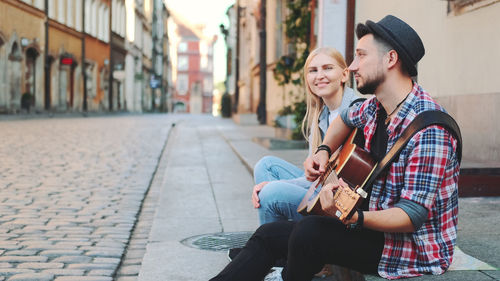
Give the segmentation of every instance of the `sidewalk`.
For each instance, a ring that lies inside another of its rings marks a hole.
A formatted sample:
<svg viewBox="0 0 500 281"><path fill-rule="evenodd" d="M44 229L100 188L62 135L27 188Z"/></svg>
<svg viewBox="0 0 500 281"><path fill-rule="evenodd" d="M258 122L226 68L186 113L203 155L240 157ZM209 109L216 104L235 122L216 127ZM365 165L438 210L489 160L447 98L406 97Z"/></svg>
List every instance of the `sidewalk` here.
<svg viewBox="0 0 500 281"><path fill-rule="evenodd" d="M214 118L207 115L183 115L172 130L160 165L163 169L159 189L155 215L138 279L142 281L164 280L183 281L207 280L219 272L228 262L225 249L241 245L258 226L257 212L253 208L250 201L253 182L251 171L254 165L262 156L273 155L284 158L300 167L307 154L307 150L269 150L251 140L255 137L274 137L274 128L267 126L239 126L229 119ZM497 238L500 233L499 215L500 205L500 197L480 197L478 198L460 198L460 205L458 245L465 254L458 257L452 266L455 270L450 271L440 276L424 276L415 280L500 280L500 270L478 270L488 268L482 261L496 268L500 267L500 243ZM384 280L373 276L366 276L366 280ZM320 279L316 280L335 281L333 278Z"/></svg>

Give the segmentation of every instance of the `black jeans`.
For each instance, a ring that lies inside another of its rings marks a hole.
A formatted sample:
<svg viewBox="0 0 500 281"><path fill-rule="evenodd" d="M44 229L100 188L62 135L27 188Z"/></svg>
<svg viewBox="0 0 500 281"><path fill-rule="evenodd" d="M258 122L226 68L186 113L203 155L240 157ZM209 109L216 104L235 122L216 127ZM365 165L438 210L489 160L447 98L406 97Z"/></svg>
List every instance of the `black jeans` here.
<svg viewBox="0 0 500 281"><path fill-rule="evenodd" d="M281 258L287 258L287 265L284 269L282 275L285 281L307 281L312 279L315 273L319 272L325 264L333 264L350 268L363 273L376 273L384 245L384 233L365 229L357 231L347 229L341 222L334 218L319 216L308 216L298 222L290 222L286 221L270 223L260 226L249 240L243 249L212 281L220 280L235 281L261 281L269 271L275 261Z"/></svg>

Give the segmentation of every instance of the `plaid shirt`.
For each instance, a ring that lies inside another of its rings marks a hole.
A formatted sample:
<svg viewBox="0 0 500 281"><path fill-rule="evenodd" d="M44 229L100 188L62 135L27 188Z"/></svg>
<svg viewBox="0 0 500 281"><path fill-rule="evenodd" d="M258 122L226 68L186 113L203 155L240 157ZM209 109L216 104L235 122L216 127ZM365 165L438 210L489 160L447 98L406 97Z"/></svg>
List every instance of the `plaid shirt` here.
<svg viewBox="0 0 500 281"><path fill-rule="evenodd" d="M380 276L390 279L418 276L425 273L438 274L445 272L451 263L457 234L458 196L457 186L459 171L459 163L455 152L457 145L456 141L442 126L432 125L415 134L402 151L398 159L393 162L388 173L374 183L369 204L370 211L381 210L392 208L401 199L407 199L419 204L428 210L428 218L424 224L413 233L385 233L385 243L378 269ZM418 84L414 83L414 87L399 111L388 126L388 137L387 152L393 146L403 131L420 112L431 110L439 110L444 111ZM381 105L375 97L350 108L348 117L350 125L363 129L365 138L365 149L370 151L370 144L376 128L376 119Z"/></svg>

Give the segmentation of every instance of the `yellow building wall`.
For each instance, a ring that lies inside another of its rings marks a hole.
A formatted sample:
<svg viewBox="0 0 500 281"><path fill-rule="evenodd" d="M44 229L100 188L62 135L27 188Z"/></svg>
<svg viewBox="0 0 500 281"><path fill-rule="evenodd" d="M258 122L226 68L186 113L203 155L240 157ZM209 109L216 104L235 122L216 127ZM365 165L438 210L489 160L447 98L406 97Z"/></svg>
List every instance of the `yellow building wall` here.
<svg viewBox="0 0 500 281"><path fill-rule="evenodd" d="M23 54L23 61L20 67L21 75L21 87L20 92L23 93L27 91L24 73L26 72L25 56L26 47L34 47L39 53L36 64L35 109L41 111L43 108L43 88L44 84L43 77L43 69L44 59L43 55L45 46L44 12L20 2L12 0L4 0L0 2L0 31L5 37L5 50L8 54L14 39L19 44L22 38L28 39L28 45L20 49Z"/></svg>
<svg viewBox="0 0 500 281"><path fill-rule="evenodd" d="M15 1L0 1L0 31L9 39L15 30L19 38L24 37L30 39L30 41L36 38L40 47L44 46L45 39L44 34L44 16L43 12L34 8L23 8L25 6Z"/></svg>
<svg viewBox="0 0 500 281"><path fill-rule="evenodd" d="M81 63L82 53L82 39L78 33L71 32L65 31L55 27L51 26L49 29L49 54L57 58L58 58L62 50L75 56L75 58L79 64Z"/></svg>

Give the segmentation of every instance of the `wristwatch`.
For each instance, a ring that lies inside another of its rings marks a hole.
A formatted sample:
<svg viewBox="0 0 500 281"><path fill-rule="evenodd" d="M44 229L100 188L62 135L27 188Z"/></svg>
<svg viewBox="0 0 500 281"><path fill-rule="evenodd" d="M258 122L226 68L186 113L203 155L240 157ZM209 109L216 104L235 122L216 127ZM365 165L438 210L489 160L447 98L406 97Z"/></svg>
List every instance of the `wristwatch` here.
<svg viewBox="0 0 500 281"><path fill-rule="evenodd" d="M364 219L363 211L362 210L358 208L356 211L357 211L358 217L356 222L349 225L349 228L353 230L358 230L362 229L363 225Z"/></svg>

